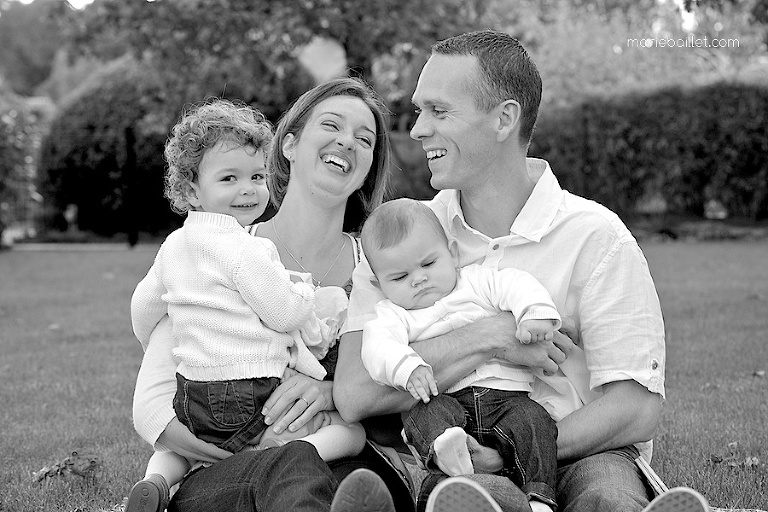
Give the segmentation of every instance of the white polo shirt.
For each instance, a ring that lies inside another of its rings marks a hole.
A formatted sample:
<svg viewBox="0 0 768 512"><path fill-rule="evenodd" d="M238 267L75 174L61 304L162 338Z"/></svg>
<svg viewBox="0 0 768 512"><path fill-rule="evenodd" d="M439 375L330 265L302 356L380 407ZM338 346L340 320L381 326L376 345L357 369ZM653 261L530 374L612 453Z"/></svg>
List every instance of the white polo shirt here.
<svg viewBox="0 0 768 512"><path fill-rule="evenodd" d="M461 210L458 190L444 190L426 203L435 211L451 242L457 242L461 266L473 263L496 268L512 267L528 272L540 281L549 292L562 318L561 331L567 334L578 347L555 376L536 378L532 398L541 403L557 421L600 395L602 384L624 380L634 380L664 398L665 338L660 304L645 258L636 241L617 215L601 205L562 190L548 163L544 160L528 158L528 174L537 182L531 195L505 237L491 238L468 226ZM361 330L366 321L374 317L374 305L384 297L370 282L371 270L366 260L355 269L346 328L347 332Z"/></svg>

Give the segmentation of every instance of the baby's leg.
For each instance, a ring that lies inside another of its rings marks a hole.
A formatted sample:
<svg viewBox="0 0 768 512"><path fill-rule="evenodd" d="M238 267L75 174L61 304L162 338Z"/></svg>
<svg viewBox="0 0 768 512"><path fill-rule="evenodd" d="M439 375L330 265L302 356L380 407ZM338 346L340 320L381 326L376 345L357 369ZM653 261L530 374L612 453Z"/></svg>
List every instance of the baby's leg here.
<svg viewBox="0 0 768 512"><path fill-rule="evenodd" d="M162 476L170 487L180 482L189 470L191 465L187 459L176 453L171 451L157 451L150 457L145 474L145 478L153 474L158 474Z"/></svg>
<svg viewBox="0 0 768 512"><path fill-rule="evenodd" d="M313 445L323 460L327 462L341 458L357 455L362 451L366 439L363 427L358 423L349 424L343 420L337 411L321 411L302 428L295 432L284 431L280 434L275 434L271 428L267 429L262 436L258 444L258 448L263 449L280 446L295 440L303 440Z"/></svg>
<svg viewBox="0 0 768 512"><path fill-rule="evenodd" d="M170 451L156 452L151 457L147 465L144 479L136 483L130 491L124 512L163 512L167 506L170 498L169 488L181 481L191 466L190 462L182 456Z"/></svg>
<svg viewBox="0 0 768 512"><path fill-rule="evenodd" d="M306 436L301 440L311 443L316 449L321 458L327 462L345 457L349 457L357 455L363 450L366 439L365 431L360 423L348 423L343 420L337 411L329 411L328 423L322 426L314 433Z"/></svg>

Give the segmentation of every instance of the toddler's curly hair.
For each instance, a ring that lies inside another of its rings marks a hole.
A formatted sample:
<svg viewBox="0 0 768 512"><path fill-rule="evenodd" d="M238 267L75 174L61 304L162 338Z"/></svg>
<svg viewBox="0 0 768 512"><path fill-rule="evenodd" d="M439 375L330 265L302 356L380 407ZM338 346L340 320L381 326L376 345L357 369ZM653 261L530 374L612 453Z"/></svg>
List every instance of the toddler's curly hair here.
<svg viewBox="0 0 768 512"><path fill-rule="evenodd" d="M163 152L168 165L165 177L165 196L169 199L172 209L182 215L192 208L186 197L190 184L197 179L199 166L206 151L212 148L221 141L231 142L243 147L248 146L264 151L268 149L272 136L272 127L261 112L245 103L217 98L189 107L184 113L172 130Z"/></svg>

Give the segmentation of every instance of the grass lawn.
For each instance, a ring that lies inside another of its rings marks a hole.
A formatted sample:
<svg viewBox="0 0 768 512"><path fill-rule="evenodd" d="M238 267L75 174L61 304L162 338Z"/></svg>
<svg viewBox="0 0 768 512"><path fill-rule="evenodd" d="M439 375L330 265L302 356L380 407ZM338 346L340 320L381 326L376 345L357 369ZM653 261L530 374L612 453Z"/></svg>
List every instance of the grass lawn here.
<svg viewBox="0 0 768 512"><path fill-rule="evenodd" d="M119 504L132 483L140 477L151 449L133 432L130 401L142 353L129 324L129 300L134 286L150 266L157 246L139 246L135 249L45 252L11 251L0 252L0 403L0 512L61 511L93 512ZM652 464L669 486L688 485L701 491L715 507L768 508L768 376L758 373L768 370L768 242L690 243L643 243L661 298L667 330L667 401ZM31 473L66 458L73 451L97 456L102 463L94 478L53 478L41 484L32 483Z"/></svg>

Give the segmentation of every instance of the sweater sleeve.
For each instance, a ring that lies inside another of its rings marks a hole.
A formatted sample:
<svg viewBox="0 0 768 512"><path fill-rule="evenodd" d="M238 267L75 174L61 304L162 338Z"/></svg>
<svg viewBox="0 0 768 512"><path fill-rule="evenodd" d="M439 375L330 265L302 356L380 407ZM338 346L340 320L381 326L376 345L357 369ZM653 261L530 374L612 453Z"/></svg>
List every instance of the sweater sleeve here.
<svg viewBox="0 0 768 512"><path fill-rule="evenodd" d="M173 349L176 345L174 341L170 319L166 316L151 333L151 340L144 355L137 378L133 402L133 417L134 427L139 435L146 441L154 446L158 439L169 423L175 416L173 401L177 386L175 376L177 364L173 356Z"/></svg>
<svg viewBox="0 0 768 512"><path fill-rule="evenodd" d="M479 281L486 283L485 289L492 304L502 310L512 312L519 323L525 320L536 319L547 319L555 321L555 331L561 327L561 318L549 293L539 281L527 272L515 268L495 269L484 267L476 267L483 276Z"/></svg>
<svg viewBox="0 0 768 512"><path fill-rule="evenodd" d="M400 317L395 308L389 301L382 301L375 306L376 318L365 323L363 329L363 337L361 353L362 360L372 379L380 384L405 389L410 374L419 366L429 366L409 345L408 332L405 319Z"/></svg>
<svg viewBox="0 0 768 512"><path fill-rule="evenodd" d="M167 303L162 299L163 294L167 291L162 282L162 257L163 247L161 246L153 264L145 277L138 284L131 298L131 315L133 331L140 342L144 351L147 350L151 334L162 318L167 315L168 311Z"/></svg>
<svg viewBox="0 0 768 512"><path fill-rule="evenodd" d="M312 286L306 283L295 283L291 281L286 270L266 244L266 240L257 238L249 238L253 243L241 248L239 264L232 279L244 299L267 327L279 332L287 332L297 329L310 319L313 314L314 302L314 291Z"/></svg>

